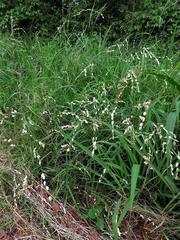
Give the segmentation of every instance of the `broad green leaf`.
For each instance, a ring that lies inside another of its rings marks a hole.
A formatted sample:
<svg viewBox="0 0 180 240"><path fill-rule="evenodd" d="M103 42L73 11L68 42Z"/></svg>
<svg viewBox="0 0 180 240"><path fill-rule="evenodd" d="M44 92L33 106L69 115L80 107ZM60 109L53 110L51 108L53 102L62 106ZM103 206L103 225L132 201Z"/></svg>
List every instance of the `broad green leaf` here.
<svg viewBox="0 0 180 240"><path fill-rule="evenodd" d="M132 168L131 183L131 188L130 203L132 209L134 199L136 194L136 187L139 174L140 167L141 166L137 165L134 164Z"/></svg>
<svg viewBox="0 0 180 240"><path fill-rule="evenodd" d="M172 112L168 114L166 122L166 129L170 132L174 132L176 121L176 112Z"/></svg>
<svg viewBox="0 0 180 240"><path fill-rule="evenodd" d="M175 106L176 104L176 111L177 123L179 121L180 115L180 102L179 98L177 98L176 102Z"/></svg>

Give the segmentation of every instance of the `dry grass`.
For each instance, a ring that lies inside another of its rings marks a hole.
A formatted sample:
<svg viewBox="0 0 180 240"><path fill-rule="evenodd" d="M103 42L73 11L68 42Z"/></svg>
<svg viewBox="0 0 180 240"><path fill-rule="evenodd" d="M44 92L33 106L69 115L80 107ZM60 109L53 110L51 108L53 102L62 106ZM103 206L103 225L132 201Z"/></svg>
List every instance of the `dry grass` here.
<svg viewBox="0 0 180 240"><path fill-rule="evenodd" d="M3 230L1 230L2 235L3 239L13 239L17 236L17 239L61 239L80 240L107 239L104 237L102 238L92 226L81 218L76 211L73 206L69 205L63 206L63 203L56 200L53 197L44 187L42 183L38 183L29 172L20 172L13 167L9 165L5 159L5 155L3 153L1 156L1 166L6 172L12 174L15 184L12 190L13 194L13 200L10 202L4 191L4 198L8 204L8 215L12 215L11 216L13 223L13 227L10 234L8 234ZM32 213L29 217L29 220L27 220L27 216L25 217L23 213L23 205L18 204L18 200L21 196L26 201L32 206ZM7 209L1 213L1 219L7 216ZM25 184L25 179L27 180Z"/></svg>
<svg viewBox="0 0 180 240"><path fill-rule="evenodd" d="M7 203L6 209L0 212L0 220L5 219L10 215L11 221L11 226L7 232L2 228L0 228L0 240L23 239L32 239L45 240L56 239L86 240L113 239L109 236L100 236L94 228L80 217L72 205L63 206L63 201L58 201L44 188L43 184L36 181L29 171L20 172L7 162L5 154L1 154L1 167L13 176L15 183L14 188L12 191L13 195L10 201L8 196L4 192L4 199ZM119 229L120 231L120 239L135 240L135 239L140 240L142 239L147 240L163 240L163 228L169 223L169 219L165 216L162 216L150 210L138 207L134 207L129 213L122 223ZM22 198L31 205L32 213L25 214L26 210L22 204L21 206L19 199Z"/></svg>

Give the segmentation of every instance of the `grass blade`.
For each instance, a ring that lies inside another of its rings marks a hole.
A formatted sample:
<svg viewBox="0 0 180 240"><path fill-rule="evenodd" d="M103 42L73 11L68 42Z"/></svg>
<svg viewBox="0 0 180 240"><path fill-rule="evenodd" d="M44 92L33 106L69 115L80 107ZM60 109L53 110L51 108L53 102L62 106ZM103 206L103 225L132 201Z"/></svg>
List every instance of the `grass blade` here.
<svg viewBox="0 0 180 240"><path fill-rule="evenodd" d="M131 183L131 190L130 201L130 205L132 209L134 199L135 199L136 194L136 190L137 182L139 174L140 166L135 164L134 164L132 168Z"/></svg>
<svg viewBox="0 0 180 240"><path fill-rule="evenodd" d="M116 204L114 210L114 212L112 218L112 224L113 230L114 240L118 240L119 238L119 233L118 216L120 208L121 201L119 200Z"/></svg>
<svg viewBox="0 0 180 240"><path fill-rule="evenodd" d="M123 209L119 219L118 222L118 224L119 226L125 217L130 208L134 207L133 206L133 202L135 198L136 194L136 190L137 182L139 174L140 166L135 164L134 164L132 168L131 179L131 189L130 198L127 200L125 205Z"/></svg>

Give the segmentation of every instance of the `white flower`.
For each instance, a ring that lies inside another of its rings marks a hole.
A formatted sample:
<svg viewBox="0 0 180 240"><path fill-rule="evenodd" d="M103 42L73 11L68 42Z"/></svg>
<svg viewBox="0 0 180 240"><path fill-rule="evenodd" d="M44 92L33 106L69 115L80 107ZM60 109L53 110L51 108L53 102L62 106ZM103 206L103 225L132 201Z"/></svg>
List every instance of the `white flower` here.
<svg viewBox="0 0 180 240"><path fill-rule="evenodd" d="M139 126L139 130L142 130L143 126L143 125L142 121Z"/></svg>
<svg viewBox="0 0 180 240"><path fill-rule="evenodd" d="M44 180L45 180L45 174L43 173L41 173L41 179Z"/></svg>
<svg viewBox="0 0 180 240"><path fill-rule="evenodd" d="M23 188L23 189L27 187L28 184L27 179L27 174L24 179L22 184Z"/></svg>
<svg viewBox="0 0 180 240"><path fill-rule="evenodd" d="M38 144L43 148L45 148L45 144L43 142L39 141Z"/></svg>
<svg viewBox="0 0 180 240"><path fill-rule="evenodd" d="M142 122L146 121L145 120L145 117L141 116L139 117Z"/></svg>
<svg viewBox="0 0 180 240"><path fill-rule="evenodd" d="M50 202L52 201L52 197L50 195L48 198Z"/></svg>
<svg viewBox="0 0 180 240"><path fill-rule="evenodd" d="M27 132L27 131L24 127L22 130L22 134L26 134Z"/></svg>

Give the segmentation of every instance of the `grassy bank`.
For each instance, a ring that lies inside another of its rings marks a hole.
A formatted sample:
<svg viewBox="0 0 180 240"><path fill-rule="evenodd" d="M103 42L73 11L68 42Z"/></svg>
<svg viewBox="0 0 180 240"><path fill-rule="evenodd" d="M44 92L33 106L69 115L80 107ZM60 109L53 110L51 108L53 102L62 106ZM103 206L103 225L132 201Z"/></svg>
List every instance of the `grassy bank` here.
<svg viewBox="0 0 180 240"><path fill-rule="evenodd" d="M133 208L143 215L153 214L163 216L166 220L162 230L166 237L174 234L172 238L166 239L175 239L178 233L179 227L176 221L179 215L178 210L178 203L179 199L178 184L180 154L178 150L179 116L180 107L179 92L179 72L180 68L178 51L173 44L157 42L149 44L142 43L137 46L131 46L125 41L109 46L100 38L96 37L88 38L82 37L73 45L67 41L48 40L44 41L39 39L23 41L5 37L0 39L0 133L3 150L10 153L9 161L15 161L15 166L20 171L28 168L36 180L46 180L46 186L56 198L63 198L65 202L69 202L80 211L83 217L93 222L99 231L110 231L116 240L118 232L118 225ZM2 182L7 180L2 172Z"/></svg>

